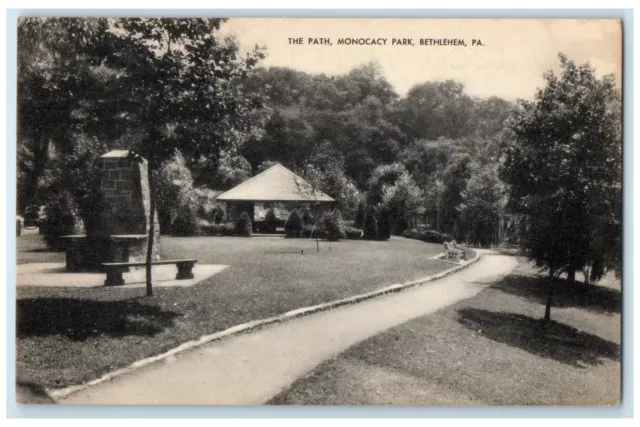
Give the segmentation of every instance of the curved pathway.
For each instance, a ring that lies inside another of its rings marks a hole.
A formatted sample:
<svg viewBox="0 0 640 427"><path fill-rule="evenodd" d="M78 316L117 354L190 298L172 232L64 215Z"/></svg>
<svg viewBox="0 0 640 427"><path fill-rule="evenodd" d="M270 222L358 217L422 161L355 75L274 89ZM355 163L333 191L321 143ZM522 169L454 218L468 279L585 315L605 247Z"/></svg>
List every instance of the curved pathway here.
<svg viewBox="0 0 640 427"><path fill-rule="evenodd" d="M515 268L517 261L509 256L486 253L483 258L466 269L453 275L412 289L296 319L205 345L140 369L70 395L57 403L66 404L160 404L243 405L264 403L325 360L369 337L414 318L428 314L463 299L471 297Z"/></svg>

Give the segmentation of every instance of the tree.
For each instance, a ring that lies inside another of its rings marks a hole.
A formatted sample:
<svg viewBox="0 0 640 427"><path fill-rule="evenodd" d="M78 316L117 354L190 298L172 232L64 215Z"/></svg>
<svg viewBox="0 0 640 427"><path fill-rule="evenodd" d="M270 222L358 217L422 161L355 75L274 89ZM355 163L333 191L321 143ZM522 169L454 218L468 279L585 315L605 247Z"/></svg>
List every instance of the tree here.
<svg viewBox="0 0 640 427"><path fill-rule="evenodd" d="M469 243L482 247L488 247L495 241L503 206L503 185L499 179L497 171L494 165L488 165L472 173L471 177L467 182L466 187L462 192L462 202L458 209L464 221Z"/></svg>
<svg viewBox="0 0 640 427"><path fill-rule="evenodd" d="M400 104L396 119L403 130L409 141L420 139L435 140L440 137L450 138L454 139L470 135L475 131L476 124L475 117L475 107L474 100L464 92L464 84L451 80L427 82L413 86Z"/></svg>
<svg viewBox="0 0 640 427"><path fill-rule="evenodd" d="M22 209L29 204L47 202L39 197L49 193L42 186L42 179L51 160L49 156L52 147L62 154L73 156L74 151L91 151L96 148L94 143L91 147L84 144L97 138L101 141L115 141L122 130L117 114L119 88L114 79L115 71L102 63L103 53L111 51L113 47L109 42L110 36L108 22L105 18L21 18L18 23L18 58L17 106L18 176L18 208ZM91 175L87 166L82 182L86 182ZM56 171L64 175L69 171L65 169ZM75 192L75 187L69 185L67 190Z"/></svg>
<svg viewBox="0 0 640 427"><path fill-rule="evenodd" d="M375 213L375 207L370 206L367 210L364 220L363 229L363 238L369 240L374 240L378 238L378 225Z"/></svg>
<svg viewBox="0 0 640 427"><path fill-rule="evenodd" d="M590 269L593 279L598 279L609 270L620 271L621 251L621 111L620 96L611 75L598 79L589 63L578 66L561 53L560 62L562 71L559 76L550 70L544 75L547 85L537 91L534 102L520 101L511 126L516 139L508 149L501 172L502 179L509 185L510 198L509 207L513 212L526 214L530 222L525 240L532 260L553 279L562 273L567 273L567 279L572 283L578 270ZM544 320L550 320L553 287L550 285Z"/></svg>
<svg viewBox="0 0 640 427"><path fill-rule="evenodd" d="M397 234L402 234L416 218L424 213L424 193L416 184L412 177L408 172L404 172L396 181L393 185L386 186L383 190L381 206L384 212L393 219L392 230ZM378 225L381 230L383 226L382 218L378 217Z"/></svg>
<svg viewBox="0 0 640 427"><path fill-rule="evenodd" d="M451 234L458 239L462 236L458 236L458 208L462 201L462 191L465 189L467 181L471 175L471 168L472 160L470 155L466 153L456 153L450 158L448 163L442 174L443 191L441 195L440 216L439 226L447 233Z"/></svg>
<svg viewBox="0 0 640 427"><path fill-rule="evenodd" d="M366 206L364 201L360 201L357 209L354 221L354 225L357 229L358 228L362 229L364 223Z"/></svg>
<svg viewBox="0 0 640 427"><path fill-rule="evenodd" d="M374 206L381 202L385 187L394 185L399 178L408 172L402 163L394 163L389 165L383 165L379 166L374 170L372 175L367 184L368 189L367 194L367 204L370 206Z"/></svg>
<svg viewBox="0 0 640 427"><path fill-rule="evenodd" d="M137 137L130 148L133 157L148 161L148 176L151 195L146 266L146 283L147 295L153 295L151 269L154 232L155 195L152 172L164 161L171 158L178 149L188 158L216 158L221 149L240 144L252 129L252 123L246 119L247 112L261 104L257 94L246 94L239 83L263 55L256 49L243 59L238 58L238 44L231 38L220 39L215 33L223 19L158 19L124 18L115 20L112 43L118 48L104 59L107 64L120 70L118 81L125 120Z"/></svg>

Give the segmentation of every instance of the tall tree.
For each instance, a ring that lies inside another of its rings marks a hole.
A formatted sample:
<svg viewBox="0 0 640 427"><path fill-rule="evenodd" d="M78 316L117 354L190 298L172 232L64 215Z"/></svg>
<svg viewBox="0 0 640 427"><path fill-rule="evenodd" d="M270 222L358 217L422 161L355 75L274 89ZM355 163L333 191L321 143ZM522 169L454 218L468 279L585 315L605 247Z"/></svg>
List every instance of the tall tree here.
<svg viewBox="0 0 640 427"><path fill-rule="evenodd" d="M549 273L551 279L565 272L569 281L573 281L577 270L590 269L592 279L598 279L609 270L619 270L621 258L621 113L620 95L611 75L598 79L593 68L588 64L579 65L560 54L561 75L557 75L551 71L545 73L546 86L537 91L534 102L521 101L512 123L515 142L508 150L501 174L510 189L510 209L528 215L529 227L525 241L536 265ZM550 320L552 287L550 285L545 319Z"/></svg>
<svg viewBox="0 0 640 427"><path fill-rule="evenodd" d="M142 157L148 161L148 176L151 194L146 274L147 295L153 295L151 272L155 202L153 183L153 170L179 150L188 158L215 158L222 148L240 144L254 124L246 118L248 112L260 105L260 96L245 93L240 83L263 55L257 48L244 58L238 58L238 44L231 38L220 39L216 33L223 19L134 19L125 18L114 21L113 42L117 48L107 63L123 71L118 79L121 89L121 99L126 110L125 119L137 135L130 150L135 157Z"/></svg>
<svg viewBox="0 0 640 427"><path fill-rule="evenodd" d="M464 229L468 237L467 241L475 246L488 247L495 241L503 206L503 184L499 179L495 165L491 164L473 171L461 194L462 202L458 208L464 223Z"/></svg>
<svg viewBox="0 0 640 427"><path fill-rule="evenodd" d="M77 150L85 150L83 143L98 138L103 141L115 139L120 131L116 108L118 101L117 86L114 82L114 70L104 66L103 56L111 49L108 20L100 18L21 18L18 24L18 83L17 88L18 126L18 204L20 209L28 204L45 202L38 197L38 190L47 167L52 145L59 153L70 154ZM56 171L66 173L66 169Z"/></svg>

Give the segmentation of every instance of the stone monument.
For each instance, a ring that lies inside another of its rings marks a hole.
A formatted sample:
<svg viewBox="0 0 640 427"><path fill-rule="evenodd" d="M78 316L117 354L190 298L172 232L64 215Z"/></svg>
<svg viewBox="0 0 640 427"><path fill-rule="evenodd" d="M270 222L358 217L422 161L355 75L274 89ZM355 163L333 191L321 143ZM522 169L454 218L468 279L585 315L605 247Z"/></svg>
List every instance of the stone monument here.
<svg viewBox="0 0 640 427"><path fill-rule="evenodd" d="M100 173L100 196L94 220L86 230L86 235L65 236L66 242L66 271L99 271L101 262L142 262L146 260L147 238L149 229L150 193L147 171L147 161L128 157L128 150L115 150L102 155L98 161ZM159 225L156 212L154 218L154 236L153 259L158 260Z"/></svg>

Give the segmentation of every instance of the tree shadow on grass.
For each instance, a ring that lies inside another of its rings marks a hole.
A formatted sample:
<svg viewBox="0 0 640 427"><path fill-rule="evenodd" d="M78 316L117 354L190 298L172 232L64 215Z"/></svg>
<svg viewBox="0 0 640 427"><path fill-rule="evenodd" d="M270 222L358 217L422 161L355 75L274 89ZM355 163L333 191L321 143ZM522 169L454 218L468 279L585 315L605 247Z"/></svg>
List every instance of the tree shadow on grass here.
<svg viewBox="0 0 640 427"><path fill-rule="evenodd" d="M165 311L156 306L143 304L136 300L101 301L67 298L33 298L17 300L17 339L35 336L63 335L73 341L84 341L92 336L107 335L113 337L119 337L135 335L140 336L149 336L154 335L173 325L174 318L181 314L170 311Z"/></svg>
<svg viewBox="0 0 640 427"><path fill-rule="evenodd" d="M621 313L622 296L620 291L602 286L591 285L580 282L571 283L565 280L554 280L553 307L576 307L596 312L615 313ZM549 279L541 276L536 277L512 274L492 286L492 288L510 294L530 299L542 304L546 304L547 292Z"/></svg>
<svg viewBox="0 0 640 427"><path fill-rule="evenodd" d="M458 309L459 323L489 339L522 349L538 356L549 358L576 367L583 368L587 365L598 365L602 363L602 358L620 361L620 345L581 331L564 324L552 321L546 327L541 319L536 319L516 313L496 312L472 308Z"/></svg>

